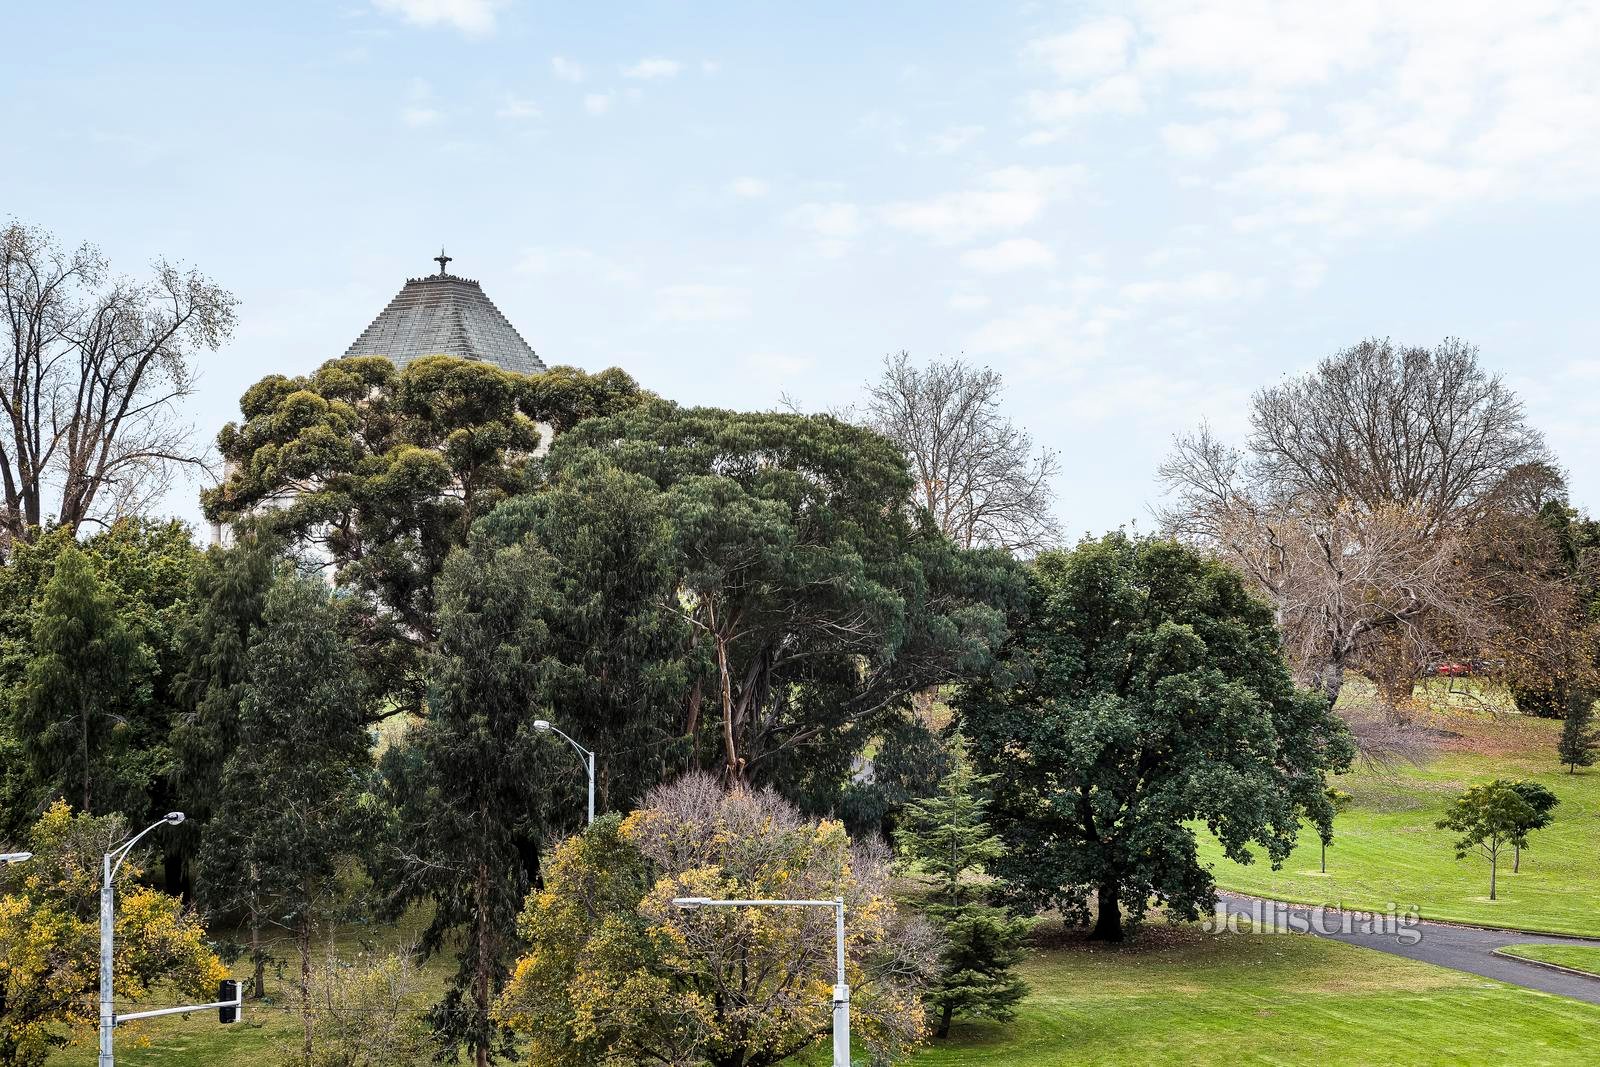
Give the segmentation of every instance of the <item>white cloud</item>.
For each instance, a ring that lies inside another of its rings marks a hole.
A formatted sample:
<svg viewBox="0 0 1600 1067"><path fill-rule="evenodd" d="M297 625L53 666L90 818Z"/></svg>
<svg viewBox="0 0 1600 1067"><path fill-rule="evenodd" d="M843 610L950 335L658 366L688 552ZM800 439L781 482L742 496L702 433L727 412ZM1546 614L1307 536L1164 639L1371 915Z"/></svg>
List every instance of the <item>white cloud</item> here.
<svg viewBox="0 0 1600 1067"><path fill-rule="evenodd" d="M398 16L408 23L423 27L446 26L469 36L484 36L494 32L497 12L503 5L500 0L373 0L374 7L380 11Z"/></svg>
<svg viewBox="0 0 1600 1067"><path fill-rule="evenodd" d="M1086 89L1036 90L1027 94L1024 99L1030 118L1041 123L1060 124L1088 115L1104 113L1133 114L1143 110L1145 101L1141 81L1132 75L1119 74L1107 78Z"/></svg>
<svg viewBox="0 0 1600 1067"><path fill-rule="evenodd" d="M968 290L961 290L952 294L949 300L949 305L952 310L964 313L972 313L986 310L991 304L990 298L984 294Z"/></svg>
<svg viewBox="0 0 1600 1067"><path fill-rule="evenodd" d="M401 120L408 126L415 128L430 126L436 124L441 117L441 112L435 108L418 106L404 108L401 112Z"/></svg>
<svg viewBox="0 0 1600 1067"><path fill-rule="evenodd" d="M747 317L749 313L748 295L744 290L725 286L705 284L683 284L663 287L657 293L656 309L658 317L666 321L684 323L710 323L731 321Z"/></svg>
<svg viewBox="0 0 1600 1067"><path fill-rule="evenodd" d="M1057 261L1054 252L1039 241L1029 238L1016 238L1003 241L988 247L970 250L962 254L961 261L964 265L984 273L1001 273L1021 270L1051 267Z"/></svg>
<svg viewBox="0 0 1600 1067"><path fill-rule="evenodd" d="M1420 0L1398 5L1369 0L1330 4L1225 0L1142 0L1125 19L1091 18L1025 46L1023 58L1049 71L1052 82L1022 96L1023 116L1037 124L1024 143L1047 143L1065 136L1064 125L1087 115L1157 109L1167 120L1159 126L1160 139L1179 161L1208 161L1221 171L1208 183L1248 204L1235 228L1312 227L1347 235L1375 225L1422 226L1457 208L1520 196L1588 196L1600 178L1600 4L1537 0L1512 5L1484 0Z"/></svg>
<svg viewBox="0 0 1600 1067"><path fill-rule="evenodd" d="M863 228L862 213L856 204L845 202L812 202L799 205L787 214L787 222L807 231L814 239L816 250L824 256L837 257L845 253L854 239L859 236Z"/></svg>
<svg viewBox="0 0 1600 1067"><path fill-rule="evenodd" d="M591 93L584 97L583 104L585 111L592 116L603 116L609 112L612 104L612 96L608 93Z"/></svg>
<svg viewBox="0 0 1600 1067"><path fill-rule="evenodd" d="M662 57L647 57L622 70L623 76L630 79L649 80L671 78L679 74L684 67L680 62Z"/></svg>
<svg viewBox="0 0 1600 1067"><path fill-rule="evenodd" d="M1032 41L1024 49L1029 58L1043 62L1063 81L1079 81L1112 74L1125 69L1134 34L1134 27L1127 19L1119 17L1101 17L1084 22L1070 32Z"/></svg>
<svg viewBox="0 0 1600 1067"><path fill-rule="evenodd" d="M1121 287L1120 294L1125 300L1139 304L1156 301L1188 303L1205 303L1252 298L1260 295L1266 286L1262 279L1241 279L1229 272L1220 270L1205 270L1170 279L1158 279L1127 284Z"/></svg>
<svg viewBox="0 0 1600 1067"><path fill-rule="evenodd" d="M1013 230L1035 221L1050 203L1084 178L1081 167L1036 167L1012 166L988 172L976 188L919 200L903 201L888 205L882 212L889 225L944 243L960 243L998 231Z"/></svg>
<svg viewBox="0 0 1600 1067"><path fill-rule="evenodd" d="M561 56L555 56L550 59L553 76L560 80L572 83L582 82L585 78L585 68L579 63Z"/></svg>
<svg viewBox="0 0 1600 1067"><path fill-rule="evenodd" d="M765 181L756 177L742 176L731 181L728 186L729 191L740 198L751 199L758 199L766 196L770 190L769 184Z"/></svg>
<svg viewBox="0 0 1600 1067"><path fill-rule="evenodd" d="M534 101L507 95L496 112L497 117L513 120L526 120L538 118L542 113L541 109Z"/></svg>
<svg viewBox="0 0 1600 1067"><path fill-rule="evenodd" d="M952 154L972 143L984 133L985 128L980 125L966 125L949 128L930 137L930 146L936 154Z"/></svg>

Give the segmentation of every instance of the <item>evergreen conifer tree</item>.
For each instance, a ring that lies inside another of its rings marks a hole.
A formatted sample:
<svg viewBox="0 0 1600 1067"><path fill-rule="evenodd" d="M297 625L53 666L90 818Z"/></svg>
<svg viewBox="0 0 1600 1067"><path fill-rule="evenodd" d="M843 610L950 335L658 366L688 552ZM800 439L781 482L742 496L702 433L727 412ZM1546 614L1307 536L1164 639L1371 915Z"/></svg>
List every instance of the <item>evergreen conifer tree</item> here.
<svg viewBox="0 0 1600 1067"><path fill-rule="evenodd" d="M1013 1017L1015 1004L1027 994L1027 986L1012 970L1026 955L1024 944L1029 922L985 902L982 887L972 878L1004 853L1003 841L987 826L985 791L993 777L975 775L962 746L957 746L951 771L942 779L938 794L907 807L899 831L900 857L915 864L932 883L925 911L947 938L941 973L927 999L936 1017L936 1037L947 1038L955 1014L1006 1021Z"/></svg>
<svg viewBox="0 0 1600 1067"><path fill-rule="evenodd" d="M1568 691L1565 710L1566 714L1558 749L1559 762L1569 767L1569 773L1575 773L1578 767L1589 767L1595 763L1597 750L1600 746L1600 734L1592 728L1595 693L1587 687L1571 686Z"/></svg>

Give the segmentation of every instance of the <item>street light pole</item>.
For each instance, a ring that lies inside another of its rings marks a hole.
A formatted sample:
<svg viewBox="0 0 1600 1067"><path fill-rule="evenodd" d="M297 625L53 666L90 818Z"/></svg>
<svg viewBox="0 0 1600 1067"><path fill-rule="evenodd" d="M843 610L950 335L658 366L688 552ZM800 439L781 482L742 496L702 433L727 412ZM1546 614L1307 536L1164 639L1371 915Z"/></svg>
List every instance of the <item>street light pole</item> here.
<svg viewBox="0 0 1600 1067"><path fill-rule="evenodd" d="M850 989L846 979L845 942L845 902L843 898L830 900L782 899L718 899L699 897L682 897L671 900L675 906L690 910L705 907L827 907L835 910L836 976L832 1004L832 1021L833 1067L850 1067Z"/></svg>
<svg viewBox="0 0 1600 1067"><path fill-rule="evenodd" d="M545 720L541 719L534 722L535 729L544 732L553 732L566 740L578 753L583 760L587 771L588 779L587 823L591 825L595 817L595 752L580 745L569 735Z"/></svg>
<svg viewBox="0 0 1600 1067"><path fill-rule="evenodd" d="M113 880L128 855L141 838L159 826L180 824L186 819L183 812L170 812L164 817L116 847L103 857L103 878L100 896L100 949L99 1046L98 1067L114 1067L113 1034L116 1022L113 991L114 941L114 899Z"/></svg>

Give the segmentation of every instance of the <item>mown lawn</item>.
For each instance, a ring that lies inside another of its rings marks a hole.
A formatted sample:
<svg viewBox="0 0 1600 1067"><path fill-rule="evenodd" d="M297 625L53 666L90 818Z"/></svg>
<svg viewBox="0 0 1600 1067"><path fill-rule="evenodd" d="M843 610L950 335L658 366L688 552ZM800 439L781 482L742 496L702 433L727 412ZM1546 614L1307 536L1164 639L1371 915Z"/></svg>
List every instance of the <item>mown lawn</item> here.
<svg viewBox="0 0 1600 1067"><path fill-rule="evenodd" d="M1150 928L1148 943L1118 950L1071 945L1042 953L1024 967L1034 990L1011 1024L958 1024L949 1042L935 1042L907 1062L913 1067L1054 1067L1061 1065L1317 1065L1491 1064L1560 1065L1594 1062L1594 1041L1600 1033L1600 1008L1366 950L1300 935L1204 935L1194 928Z"/></svg>
<svg viewBox="0 0 1600 1067"><path fill-rule="evenodd" d="M1277 872L1260 857L1249 866L1229 862L1209 834L1201 833L1201 855L1223 888L1297 902L1330 903L1375 910L1416 904L1426 918L1549 932L1600 935L1600 880L1593 875L1600 863L1600 767L1571 775L1556 763L1555 749L1561 723L1510 714L1493 714L1462 705L1442 708L1425 720L1439 742L1436 754L1420 765L1398 764L1385 770L1361 769L1334 782L1355 797L1352 806L1338 817L1326 875L1320 874L1316 833L1306 830L1296 850ZM1454 859L1453 834L1434 826L1454 796L1470 785L1499 777L1539 780L1561 798L1552 827L1534 833L1514 875L1509 851L1501 863L1497 901L1488 900L1489 867L1483 858Z"/></svg>
<svg viewBox="0 0 1600 1067"><path fill-rule="evenodd" d="M1567 945L1525 944L1508 946L1497 951L1503 954L1556 964L1600 976L1600 945Z"/></svg>

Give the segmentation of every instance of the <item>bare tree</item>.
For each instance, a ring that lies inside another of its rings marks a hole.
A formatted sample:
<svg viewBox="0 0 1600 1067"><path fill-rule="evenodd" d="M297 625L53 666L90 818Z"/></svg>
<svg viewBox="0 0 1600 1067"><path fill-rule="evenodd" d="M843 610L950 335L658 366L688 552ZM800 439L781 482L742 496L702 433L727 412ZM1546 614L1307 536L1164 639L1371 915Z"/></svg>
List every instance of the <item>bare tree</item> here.
<svg viewBox="0 0 1600 1067"><path fill-rule="evenodd" d="M960 359L932 361L919 368L904 351L885 359L882 376L867 386L866 423L901 446L909 458L918 498L946 534L963 547L997 547L1020 553L1033 553L1059 544L1061 532L1053 510L1053 480L1060 470L1057 453L1035 446L1031 436L1001 414L1003 378L991 369L972 367Z"/></svg>
<svg viewBox="0 0 1600 1067"><path fill-rule="evenodd" d="M174 469L202 462L177 414L178 402L194 390L194 353L217 348L233 331L236 298L198 273L159 260L146 282L112 275L107 260L90 244L66 252L45 230L13 222L0 230L0 310L4 316L0 368L0 550L50 522L75 530L84 522L102 522L141 506L164 489Z"/></svg>
<svg viewBox="0 0 1600 1067"><path fill-rule="evenodd" d="M1358 668L1376 681L1392 706L1408 693L1419 669L1448 649L1483 649L1504 632L1495 598L1470 562L1473 533L1514 495L1527 495L1528 470L1547 465L1542 438L1525 423L1520 402L1500 380L1479 368L1474 348L1449 339L1433 350L1394 347L1387 341L1368 341L1323 360L1313 372L1256 393L1251 410L1252 433L1243 451L1221 443L1206 427L1178 439L1159 472L1174 502L1161 516L1169 531L1199 543L1249 574L1276 610L1288 654L1302 680L1337 700L1347 669Z"/></svg>

